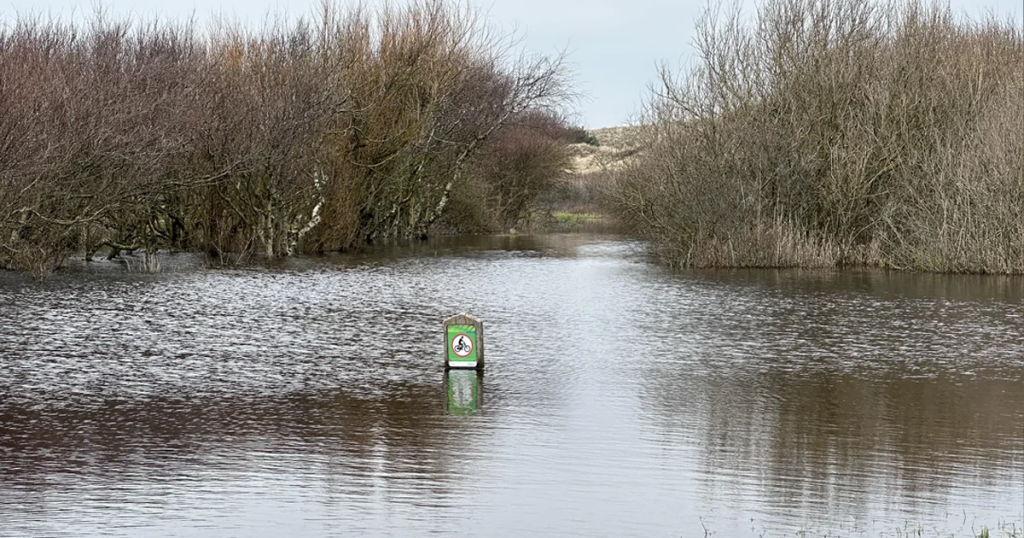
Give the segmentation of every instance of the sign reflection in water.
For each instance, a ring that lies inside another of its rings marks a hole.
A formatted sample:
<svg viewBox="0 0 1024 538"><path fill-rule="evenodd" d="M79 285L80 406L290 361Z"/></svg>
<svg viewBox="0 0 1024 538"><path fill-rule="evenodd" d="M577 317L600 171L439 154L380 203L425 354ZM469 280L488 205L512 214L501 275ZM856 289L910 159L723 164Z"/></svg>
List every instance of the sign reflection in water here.
<svg viewBox="0 0 1024 538"><path fill-rule="evenodd" d="M483 373L478 371L452 369L445 372L444 387L446 394L446 412L451 415L474 415L480 412L482 401Z"/></svg>

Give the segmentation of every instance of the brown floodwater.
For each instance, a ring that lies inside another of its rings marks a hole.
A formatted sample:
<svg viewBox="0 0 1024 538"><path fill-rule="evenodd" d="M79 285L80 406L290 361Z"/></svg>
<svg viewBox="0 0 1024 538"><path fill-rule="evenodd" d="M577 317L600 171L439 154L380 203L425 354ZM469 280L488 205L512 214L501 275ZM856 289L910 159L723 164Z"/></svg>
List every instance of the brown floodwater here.
<svg viewBox="0 0 1024 538"><path fill-rule="evenodd" d="M821 536L974 535L983 527L1020 536L1024 498L1024 330L1022 278L893 273L873 270L772 270L668 271L646 263L642 245L608 235L452 238L344 255L288 259L244 269L206 269L189 256L168 256L159 275L140 274L122 264L96 263L37 281L19 274L0 274L0 536L183 536L420 536L425 535L702 537ZM486 373L442 370L443 318L464 311L484 319L487 338Z"/></svg>

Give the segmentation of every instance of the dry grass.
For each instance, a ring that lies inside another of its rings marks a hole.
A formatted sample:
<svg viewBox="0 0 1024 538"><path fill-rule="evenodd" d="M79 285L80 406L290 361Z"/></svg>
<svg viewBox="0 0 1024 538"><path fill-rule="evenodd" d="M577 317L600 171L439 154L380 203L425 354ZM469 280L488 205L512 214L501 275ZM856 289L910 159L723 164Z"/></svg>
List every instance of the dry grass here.
<svg viewBox="0 0 1024 538"><path fill-rule="evenodd" d="M635 156L641 151L637 127L621 126L597 129L588 132L597 140L598 145L579 143L571 144L568 149L573 158L571 169L574 173L583 175L621 168L631 158Z"/></svg>
<svg viewBox="0 0 1024 538"><path fill-rule="evenodd" d="M597 141L597 145L582 143L575 143L568 145L567 149L570 159L567 171L546 198L548 204L551 209L565 213L578 214L598 213L607 216L608 212L606 194L611 176L637 158L642 151L637 128L630 126L622 126L597 129L588 132Z"/></svg>
<svg viewBox="0 0 1024 538"><path fill-rule="evenodd" d="M640 130L637 126L622 126L608 127L591 130L590 132L597 140L600 146L605 147L609 147L619 151L625 150L636 149L641 147Z"/></svg>

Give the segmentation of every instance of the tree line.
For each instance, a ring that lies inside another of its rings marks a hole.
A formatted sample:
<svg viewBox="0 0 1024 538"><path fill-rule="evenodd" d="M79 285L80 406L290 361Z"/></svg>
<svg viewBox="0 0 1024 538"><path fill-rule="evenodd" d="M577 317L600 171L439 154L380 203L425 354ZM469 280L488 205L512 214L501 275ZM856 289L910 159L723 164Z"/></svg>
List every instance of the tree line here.
<svg viewBox="0 0 1024 538"><path fill-rule="evenodd" d="M684 73L663 67L637 128L643 153L612 180L611 205L627 227L649 238L663 261L680 266L745 266L758 267L868 265L915 270L1020 274L1024 268L1024 59L1020 21L976 20L954 14L948 6L920 1L881 3L868 0L767 0L749 20L738 11L712 6L698 23L695 43L700 62Z"/></svg>
<svg viewBox="0 0 1024 538"><path fill-rule="evenodd" d="M438 229L462 231L513 227L528 216L533 202L566 168L565 142L576 135L560 113L572 96L562 58L516 54L513 37L492 32L475 10L432 0L397 7L343 9L327 1L313 19L273 24L256 31L222 23L203 33L190 23L129 23L97 15L85 26L26 16L0 30L0 267L49 271L80 252L88 257L138 250L151 263L159 250L206 251L232 259L345 249L371 241L424 236Z"/></svg>

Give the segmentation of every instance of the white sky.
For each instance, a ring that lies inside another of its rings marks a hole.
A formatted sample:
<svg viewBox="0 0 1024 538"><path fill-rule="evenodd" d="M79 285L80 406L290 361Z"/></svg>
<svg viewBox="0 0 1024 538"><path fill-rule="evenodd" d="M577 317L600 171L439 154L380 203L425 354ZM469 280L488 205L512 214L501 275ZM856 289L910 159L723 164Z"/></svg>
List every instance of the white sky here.
<svg viewBox="0 0 1024 538"><path fill-rule="evenodd" d="M524 45L529 51L550 54L566 48L575 74L576 85L584 95L577 107L578 121L589 128L624 124L637 109L648 84L655 77L657 64L665 60L672 66L689 63L692 58L691 38L693 25L703 8L704 0L467 0L487 13L489 23L504 31L517 30L524 38ZM311 15L315 10L319 0L216 0L205 2L193 0L102 0L101 4L114 17L130 16L134 19L184 19L193 14L201 24L217 14L255 26L259 25L269 13L286 14L289 18ZM93 12L93 2L77 0L0 0L0 19L9 20L19 14L46 14L78 19ZM1021 0L950 0L953 9L974 16L992 12L1000 16L1021 20ZM753 11L754 0L743 0L746 5ZM354 0L335 0L342 4L351 4Z"/></svg>

